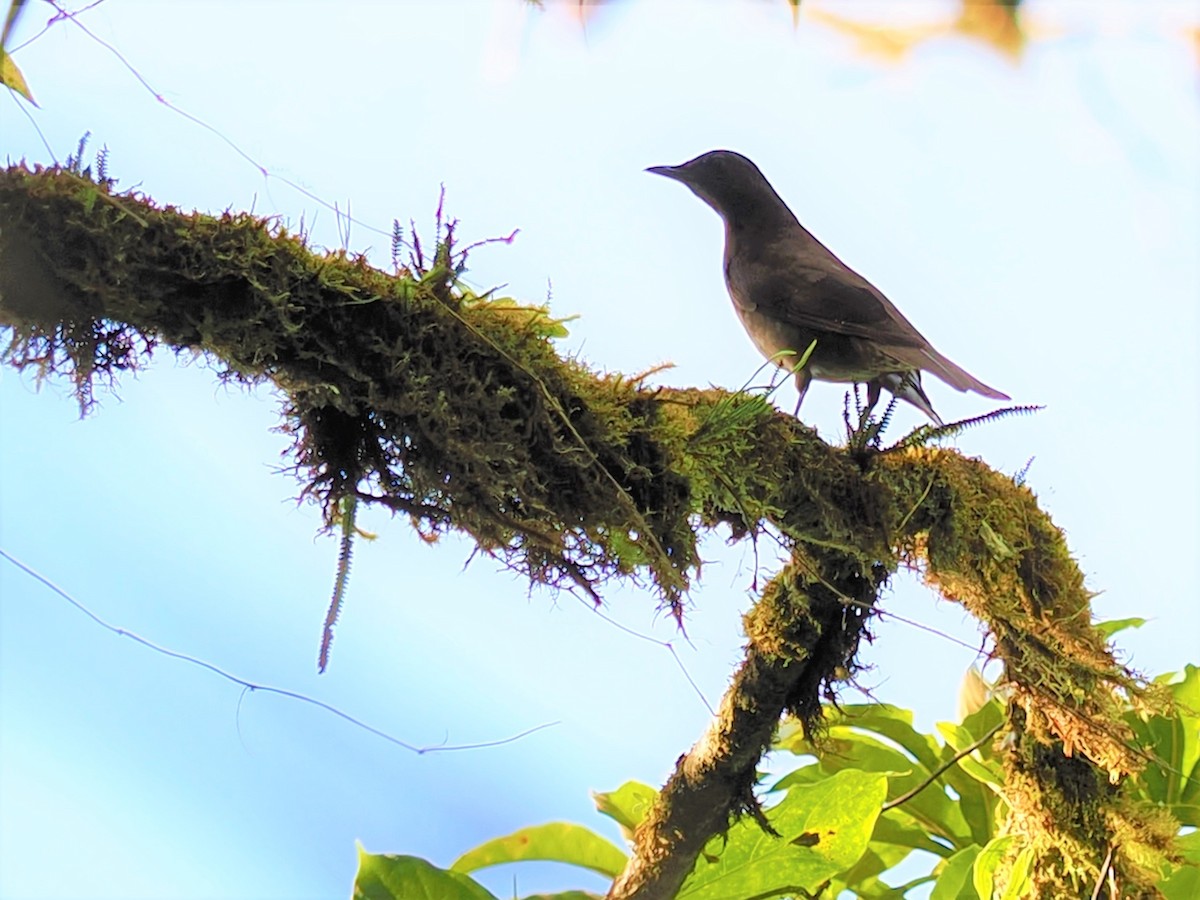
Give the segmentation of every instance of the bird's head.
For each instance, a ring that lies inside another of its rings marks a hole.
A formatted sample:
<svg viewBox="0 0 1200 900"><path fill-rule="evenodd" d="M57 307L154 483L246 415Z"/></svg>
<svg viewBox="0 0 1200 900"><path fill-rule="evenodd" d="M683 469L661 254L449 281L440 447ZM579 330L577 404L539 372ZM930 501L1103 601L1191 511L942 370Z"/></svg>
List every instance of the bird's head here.
<svg viewBox="0 0 1200 900"><path fill-rule="evenodd" d="M791 218L790 212L759 169L750 159L736 152L716 149L677 166L659 166L648 168L647 172L661 175L683 183L727 221L743 219L749 216L770 216L780 208Z"/></svg>

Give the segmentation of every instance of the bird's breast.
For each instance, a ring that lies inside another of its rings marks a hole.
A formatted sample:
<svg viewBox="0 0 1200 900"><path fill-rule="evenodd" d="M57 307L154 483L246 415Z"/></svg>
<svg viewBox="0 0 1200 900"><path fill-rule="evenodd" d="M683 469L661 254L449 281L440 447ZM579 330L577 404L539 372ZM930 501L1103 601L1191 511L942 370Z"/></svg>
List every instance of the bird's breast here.
<svg viewBox="0 0 1200 900"><path fill-rule="evenodd" d="M866 382L877 376L880 370L894 367L894 362L885 358L870 343L842 334L802 327L765 313L751 302L740 301L730 287L734 308L747 333L758 350L777 365L790 371L812 343L817 341L806 367L814 379L837 382Z"/></svg>
<svg viewBox="0 0 1200 900"><path fill-rule="evenodd" d="M764 314L751 304L740 303L734 298L733 306L747 333L759 351L766 357L773 357L783 351L802 352L812 340L811 336L806 341L801 329Z"/></svg>

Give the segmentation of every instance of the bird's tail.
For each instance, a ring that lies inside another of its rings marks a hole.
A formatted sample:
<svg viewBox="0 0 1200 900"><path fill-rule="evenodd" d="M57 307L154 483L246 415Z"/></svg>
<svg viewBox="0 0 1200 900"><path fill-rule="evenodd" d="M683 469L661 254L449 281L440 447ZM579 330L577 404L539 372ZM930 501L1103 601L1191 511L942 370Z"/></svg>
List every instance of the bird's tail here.
<svg viewBox="0 0 1200 900"><path fill-rule="evenodd" d="M918 358L910 361L915 367L931 373L949 385L962 392L971 391L986 397L999 400L1011 400L1009 396L983 383L947 358L931 348L927 348L913 355Z"/></svg>

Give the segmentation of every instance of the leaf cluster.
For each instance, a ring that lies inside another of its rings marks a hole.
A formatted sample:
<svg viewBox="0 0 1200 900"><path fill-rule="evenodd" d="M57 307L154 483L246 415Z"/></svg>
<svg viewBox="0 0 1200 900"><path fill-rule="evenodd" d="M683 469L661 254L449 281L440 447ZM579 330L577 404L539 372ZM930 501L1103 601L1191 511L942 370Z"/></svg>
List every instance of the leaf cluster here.
<svg viewBox="0 0 1200 900"><path fill-rule="evenodd" d="M1006 831L1013 785L1006 777L1003 699L997 693L959 723L939 723L936 736L915 729L911 711L882 704L827 706L825 735L815 744L797 723L784 725L774 747L780 760L798 756L800 765L775 780L765 814L775 836L747 818L708 844L677 896L689 900L743 900L747 898L852 896L881 900L916 894L938 900L1011 900L1032 896L1087 896L1094 884L1049 887L1032 868L1038 853L1027 837ZM1182 676L1164 676L1176 701L1172 712L1147 717L1126 709L1126 720L1153 737L1153 746L1165 752L1139 777L1128 780L1113 801L1114 816L1123 803L1141 803L1168 808L1175 816L1172 827L1156 835L1125 835L1119 852L1136 855L1146 867L1144 886L1167 900L1191 900L1200 884L1200 841L1195 833L1174 840L1180 824L1195 826L1200 786L1200 669L1189 665ZM490 866L553 860L613 879L626 867L625 851L588 827L569 823L550 823L519 830L462 854L447 870L412 856L374 855L361 850L354 897L364 900L389 900L414 895L419 885L433 896L474 900L494 897L469 875ZM628 840L646 820L659 793L646 784L627 782L615 791L593 795L599 812L617 823ZM928 862L926 872L897 885L886 878L915 853ZM569 900L600 897L585 890L568 890L538 897Z"/></svg>

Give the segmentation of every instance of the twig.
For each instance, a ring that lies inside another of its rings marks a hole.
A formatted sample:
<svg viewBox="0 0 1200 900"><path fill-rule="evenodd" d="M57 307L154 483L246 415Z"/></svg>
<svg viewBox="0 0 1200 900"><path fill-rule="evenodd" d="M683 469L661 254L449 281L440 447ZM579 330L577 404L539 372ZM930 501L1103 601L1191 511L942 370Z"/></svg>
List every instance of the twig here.
<svg viewBox="0 0 1200 900"><path fill-rule="evenodd" d="M982 746L996 734L1005 723L1001 721L978 740L953 756L950 760L933 772L919 784L895 799L883 805L881 812L885 812L899 806L913 798L939 778L942 774L955 765L963 758Z"/></svg>

